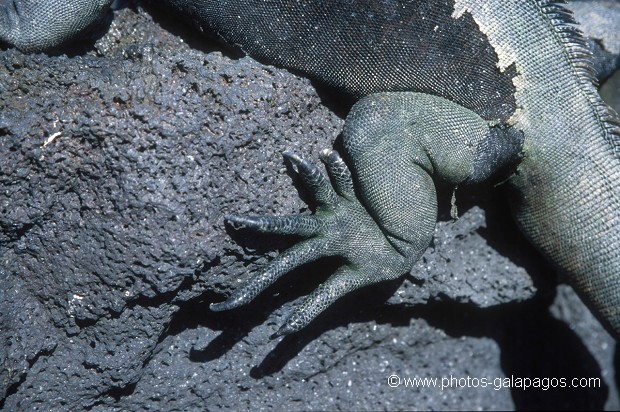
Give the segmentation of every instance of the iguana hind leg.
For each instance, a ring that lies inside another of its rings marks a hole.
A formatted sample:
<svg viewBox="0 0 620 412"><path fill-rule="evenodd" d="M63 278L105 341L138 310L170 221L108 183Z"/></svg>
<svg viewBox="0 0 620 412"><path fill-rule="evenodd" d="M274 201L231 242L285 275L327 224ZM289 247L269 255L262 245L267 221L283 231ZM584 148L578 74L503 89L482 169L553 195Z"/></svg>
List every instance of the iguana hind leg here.
<svg viewBox="0 0 620 412"><path fill-rule="evenodd" d="M313 165L290 153L286 154L318 205L313 216L257 217L227 217L233 225L268 233L300 235L306 239L280 255L262 271L234 292L226 302L212 304L215 311L230 309L247 303L278 279L283 274L301 265L326 256L341 256L345 264L302 303L287 319L275 336L299 331L340 297L361 287L396 278L406 273L429 245L436 221L437 205L434 177L457 185L483 175L480 170L489 170L488 164L481 168L477 163L486 162L484 153L505 150L516 152L518 145L495 141L501 138L476 114L443 98L416 93L387 93L368 96L356 104L348 116L344 131L344 145L353 174L335 151L323 152L322 159L330 176L330 181Z"/></svg>

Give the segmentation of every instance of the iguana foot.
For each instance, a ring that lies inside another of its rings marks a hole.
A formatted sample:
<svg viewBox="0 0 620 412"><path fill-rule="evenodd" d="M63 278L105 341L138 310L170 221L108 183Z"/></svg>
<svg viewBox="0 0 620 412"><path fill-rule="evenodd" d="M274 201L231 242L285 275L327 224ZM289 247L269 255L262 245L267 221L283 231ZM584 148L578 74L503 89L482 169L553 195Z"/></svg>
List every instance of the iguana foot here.
<svg viewBox="0 0 620 412"><path fill-rule="evenodd" d="M285 152L284 156L291 161L295 171L308 189L317 205L316 213L312 215L290 216L225 216L237 228L247 228L266 233L299 235L306 239L282 253L253 278L233 292L225 302L211 304L211 310L218 311L232 309L249 302L284 274L299 266L326 256L341 256L345 263L324 283L319 286L302 304L298 306L272 338L296 332L308 324L335 301L347 293L367 285L399 277L411 267L411 262L397 250L357 197L349 169L336 151L326 150L320 155L329 175L329 181L316 166L289 152Z"/></svg>

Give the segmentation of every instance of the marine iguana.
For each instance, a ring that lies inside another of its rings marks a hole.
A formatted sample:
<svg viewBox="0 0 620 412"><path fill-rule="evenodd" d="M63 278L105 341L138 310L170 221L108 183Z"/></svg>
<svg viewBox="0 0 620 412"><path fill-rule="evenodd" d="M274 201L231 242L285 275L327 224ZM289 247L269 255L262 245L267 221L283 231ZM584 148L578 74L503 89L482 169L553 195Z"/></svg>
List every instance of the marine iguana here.
<svg viewBox="0 0 620 412"><path fill-rule="evenodd" d="M301 235L308 238L280 255L263 271L235 292L225 302L212 305L213 310L226 310L249 302L282 274L302 264L324 256L342 256L345 264L290 315L276 336L298 331L344 294L361 287L404 275L428 246L437 217L436 180L456 186L480 182L504 170L513 214L524 233L567 277L585 302L615 337L620 336L620 127L616 114L601 101L594 87L594 73L589 51L569 12L555 0L504 1L484 0L351 2L347 1L212 1L170 0L166 3L190 16L199 27L213 32L257 59L304 73L356 98L343 130L346 163L335 151L326 151L323 157L331 182L312 164L291 153L286 154L318 203L316 215L279 217L228 217L231 223L265 232ZM4 4L0 16L0 38L27 51L54 47L92 25L107 9L111 0L57 2L15 0Z"/></svg>

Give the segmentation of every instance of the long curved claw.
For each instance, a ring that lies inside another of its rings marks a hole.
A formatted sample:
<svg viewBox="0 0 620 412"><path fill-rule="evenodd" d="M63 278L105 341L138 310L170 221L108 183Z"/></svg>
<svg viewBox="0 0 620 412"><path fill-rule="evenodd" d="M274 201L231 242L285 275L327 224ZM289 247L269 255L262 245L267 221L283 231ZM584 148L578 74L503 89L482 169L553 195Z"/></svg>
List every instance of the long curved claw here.
<svg viewBox="0 0 620 412"><path fill-rule="evenodd" d="M338 196L326 178L316 166L291 152L287 151L282 155L291 162L295 168L296 173L300 176L305 185L309 190L314 200L319 207L324 207L331 208L335 207L338 201Z"/></svg>
<svg viewBox="0 0 620 412"><path fill-rule="evenodd" d="M326 255L325 245L322 240L314 239L309 239L286 250L274 259L264 270L260 272L246 283L234 291L226 301L218 303L212 303L209 308L214 311L223 311L239 307L249 302L284 274L304 264L318 259Z"/></svg>

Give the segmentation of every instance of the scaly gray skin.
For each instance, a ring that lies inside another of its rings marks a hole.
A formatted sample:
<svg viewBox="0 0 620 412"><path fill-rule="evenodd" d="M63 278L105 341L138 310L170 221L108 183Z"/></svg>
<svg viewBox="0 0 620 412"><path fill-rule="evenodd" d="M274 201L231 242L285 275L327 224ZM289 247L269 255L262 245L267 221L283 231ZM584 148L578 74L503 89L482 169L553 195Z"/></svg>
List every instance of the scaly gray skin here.
<svg viewBox="0 0 620 412"><path fill-rule="evenodd" d="M0 0L0 40L13 45L23 51L30 52L46 50L59 46L74 38L98 23L106 12L108 12L113 0L65 1L52 2L48 0Z"/></svg>
<svg viewBox="0 0 620 412"><path fill-rule="evenodd" d="M345 264L290 315L276 336L299 331L342 295L361 287L397 277L407 272L429 244L436 219L437 209L434 179L456 186L485 180L507 165L518 165L507 181L512 193L512 211L524 233L568 278L587 304L616 337L620 336L620 133L616 115L600 100L593 85L593 72L589 54L567 10L550 0L467 0L403 2L395 1L325 1L291 2L284 0L168 0L169 5L186 14L203 29L209 29L259 60L302 72L359 99L348 116L343 133L347 164L335 152L327 151L322 158L330 176L331 184L313 165L290 153L286 155L312 193L318 207L314 216L262 217L227 217L233 225L271 233L300 235L307 239L278 256L266 269L232 294L227 301L212 305L213 310L227 310L249 302L288 270L324 256L343 256ZM1 22L14 21L0 16L0 38L22 45L20 33L3 28ZM40 38L40 28L31 32L21 23L13 27L24 27L24 38ZM49 10L59 7L52 3L28 10ZM36 2L20 0L25 10ZM70 9L85 0L74 0Z"/></svg>

